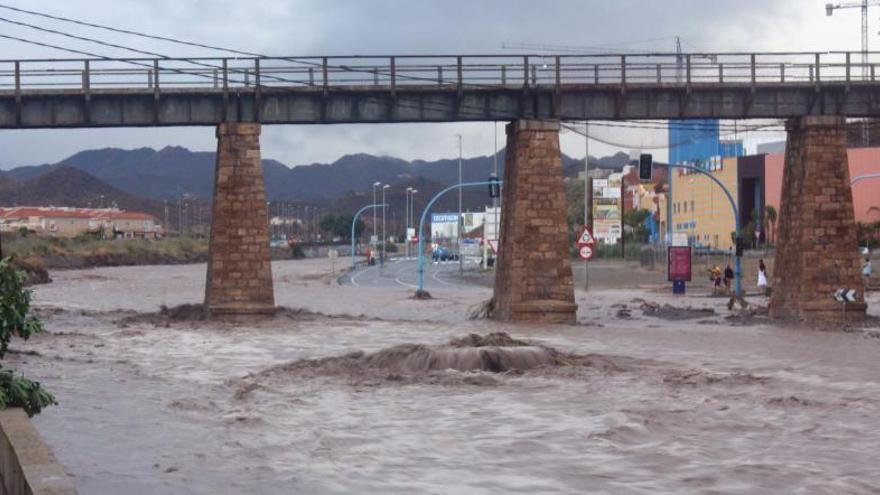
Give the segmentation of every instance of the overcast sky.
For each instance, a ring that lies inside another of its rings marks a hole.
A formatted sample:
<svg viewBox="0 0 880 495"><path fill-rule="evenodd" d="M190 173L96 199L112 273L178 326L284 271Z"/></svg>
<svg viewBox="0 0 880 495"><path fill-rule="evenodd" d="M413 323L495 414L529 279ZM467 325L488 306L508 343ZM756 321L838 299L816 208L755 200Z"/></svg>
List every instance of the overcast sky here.
<svg viewBox="0 0 880 495"><path fill-rule="evenodd" d="M823 0L265 0L249 2L225 0L0 0L1 4L145 32L273 55L427 54L432 53L518 53L502 47L503 43L520 43L674 51L673 36L681 36L686 51L760 51L859 50L860 18L858 9L844 10L826 18ZM435 159L457 155L456 134L462 133L466 157L494 152L493 123L421 124L302 126L264 126L262 155L292 166L317 162L331 162L345 154L361 152L413 159ZM214 150L213 128L175 128L171 129L120 129L0 131L0 168L54 162L80 150L103 147L135 148L180 145L196 150ZM214 52L99 31L0 9L0 16L173 56L217 56ZM597 156L631 148L663 146L666 132L637 132L595 126L592 130L601 140L622 144L620 148L591 141L590 153ZM57 44L110 56L137 56L129 52L88 44L0 22L0 33ZM0 38L0 59L75 57L55 50ZM562 135L563 151L573 156L583 156L584 139L568 133ZM872 47L880 48L880 7L870 13ZM785 136L756 133L744 136L748 144ZM499 146L503 146L503 126L499 124ZM665 159L665 150L657 149L654 154Z"/></svg>

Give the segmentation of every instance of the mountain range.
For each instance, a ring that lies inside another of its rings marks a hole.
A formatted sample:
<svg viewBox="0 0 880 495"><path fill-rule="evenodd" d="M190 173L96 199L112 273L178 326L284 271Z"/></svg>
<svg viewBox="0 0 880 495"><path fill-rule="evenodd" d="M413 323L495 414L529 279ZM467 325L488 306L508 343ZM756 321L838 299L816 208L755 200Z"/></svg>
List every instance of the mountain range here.
<svg viewBox="0 0 880 495"><path fill-rule="evenodd" d="M134 196L156 200L175 200L186 194L193 194L203 198L212 197L215 152L194 152L182 147L167 147L160 150L145 148L126 150L111 148L82 151L54 164L19 167L0 173L0 178L17 182L28 181L65 167L79 170L123 192ZM263 159L267 196L268 201L291 201L317 203L329 202L352 191L370 191L374 182L393 185L406 184L420 178L440 184L452 184L458 182L458 161L454 159L431 161L407 161L390 157L361 154L345 155L332 163L303 165L290 167L271 159ZM463 181L487 180L493 169L493 156L481 156L462 160ZM618 168L629 159L625 153L599 159L591 158L591 167ZM575 176L583 161L563 155L563 165L567 175ZM504 152L500 151L497 159L499 175L503 175Z"/></svg>
<svg viewBox="0 0 880 495"><path fill-rule="evenodd" d="M122 209L150 213L159 217L163 210L162 202L130 194L113 187L83 171L72 167L63 166L49 168L45 173L23 181L15 181L6 176L0 176L0 206L48 206L105 207L115 205Z"/></svg>

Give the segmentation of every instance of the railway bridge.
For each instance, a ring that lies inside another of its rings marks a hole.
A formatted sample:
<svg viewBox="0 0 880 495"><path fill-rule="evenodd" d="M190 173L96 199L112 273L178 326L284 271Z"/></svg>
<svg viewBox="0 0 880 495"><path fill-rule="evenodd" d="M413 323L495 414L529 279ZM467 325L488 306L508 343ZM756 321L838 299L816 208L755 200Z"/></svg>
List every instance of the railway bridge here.
<svg viewBox="0 0 880 495"><path fill-rule="evenodd" d="M846 117L880 117L880 82L875 77L878 53L863 59L860 52L766 53L678 53L551 55L423 55L220 58L105 58L0 60L0 129L173 126L214 126L218 142L210 253L205 301L213 313L272 312L274 305L259 138L261 125L286 124L403 123L474 121L508 121L501 253L498 262L495 304L497 317L504 319L573 322L576 310L567 242L558 121L677 119L786 119L788 136L771 314L778 317L835 319L841 313L829 294L838 287L862 288L846 154ZM850 318L865 315L864 299L848 307ZM525 249L535 232L543 239L537 249Z"/></svg>

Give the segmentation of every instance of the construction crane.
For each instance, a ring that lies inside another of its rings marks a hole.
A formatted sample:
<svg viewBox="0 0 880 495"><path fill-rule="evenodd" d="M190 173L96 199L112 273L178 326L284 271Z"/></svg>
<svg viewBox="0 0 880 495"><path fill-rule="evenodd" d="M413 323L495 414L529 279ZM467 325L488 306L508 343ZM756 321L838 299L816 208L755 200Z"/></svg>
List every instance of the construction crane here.
<svg viewBox="0 0 880 495"><path fill-rule="evenodd" d="M861 42L862 64L862 75L863 79L867 79L868 71L868 10L869 6L880 6L880 0L870 1L872 0L863 0L856 2L847 2L835 4L829 3L826 4L826 16L832 16L834 11L840 9L861 8Z"/></svg>

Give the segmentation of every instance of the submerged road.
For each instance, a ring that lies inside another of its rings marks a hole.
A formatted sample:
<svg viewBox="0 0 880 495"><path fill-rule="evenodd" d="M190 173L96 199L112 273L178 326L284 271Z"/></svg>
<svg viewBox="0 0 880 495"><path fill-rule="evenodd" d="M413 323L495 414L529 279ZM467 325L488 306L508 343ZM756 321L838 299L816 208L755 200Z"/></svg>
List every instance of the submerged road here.
<svg viewBox="0 0 880 495"><path fill-rule="evenodd" d="M416 289L418 283L417 260L392 259L382 267L378 265L367 267L360 267L355 271L343 275L339 279L340 285L350 285L367 288L397 288ZM486 285L486 279L491 286L492 279L481 273L477 265L470 263L465 265L465 277L460 277L459 272L459 263L451 261L435 263L428 261L425 265L425 288L442 288L467 290Z"/></svg>
<svg viewBox="0 0 880 495"><path fill-rule="evenodd" d="M661 271L650 271L639 267L638 263L615 260L604 260L591 263L589 270L590 288L602 289L637 288L665 283L665 274ZM368 288L398 288L417 289L417 264L416 260L393 259L383 266L361 267L355 271L339 277L340 284ZM466 262L464 272L460 275L458 262L454 261L435 263L428 261L425 265L425 288L431 290L441 289L468 290L477 287L492 287L494 283L494 271L484 271L476 264ZM575 287L584 288L584 263L576 261L572 265Z"/></svg>

